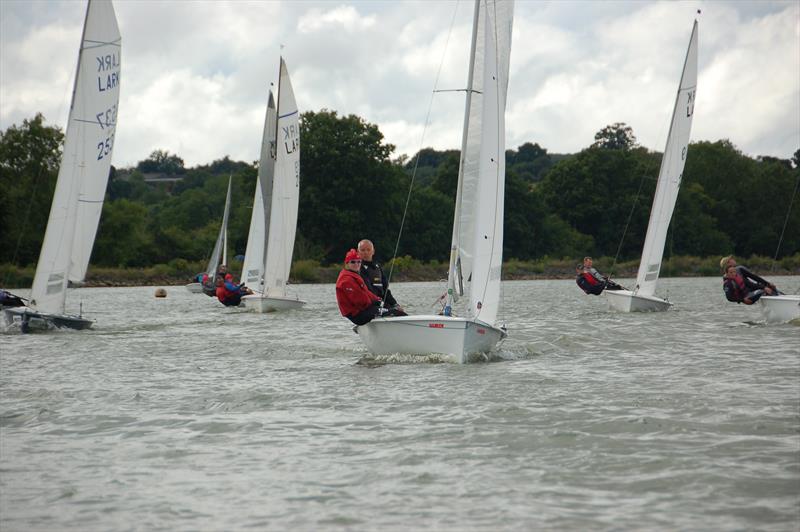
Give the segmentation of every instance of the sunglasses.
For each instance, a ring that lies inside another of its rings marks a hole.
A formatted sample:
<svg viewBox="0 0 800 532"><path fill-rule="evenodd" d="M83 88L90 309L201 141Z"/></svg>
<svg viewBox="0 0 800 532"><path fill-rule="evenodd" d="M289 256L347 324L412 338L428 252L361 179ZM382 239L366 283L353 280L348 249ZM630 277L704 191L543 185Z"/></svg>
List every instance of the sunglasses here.
<svg viewBox="0 0 800 532"><path fill-rule="evenodd" d="M350 260L349 263L351 264L355 264L360 263L363 261L359 260Z"/></svg>

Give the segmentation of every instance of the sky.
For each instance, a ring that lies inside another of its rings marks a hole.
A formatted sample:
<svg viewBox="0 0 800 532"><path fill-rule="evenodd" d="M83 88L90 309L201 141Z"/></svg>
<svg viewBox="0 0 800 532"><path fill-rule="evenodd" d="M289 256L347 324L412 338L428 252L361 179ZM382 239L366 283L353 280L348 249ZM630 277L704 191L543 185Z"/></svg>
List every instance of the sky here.
<svg viewBox="0 0 800 532"><path fill-rule="evenodd" d="M421 148L456 149L460 148L465 93L432 91L465 88L473 4L470 0L387 1L319 1L115 0L114 5L122 37L121 98L113 160L115 167L133 166L158 148L180 156L188 167L224 158L252 162L258 159L268 89L277 79L280 54L286 60L300 111L336 110L340 115L356 114L379 127L387 142L397 146L393 156L412 155ZM552 153L574 153L592 144L596 132L615 121L629 124L641 145L662 152L694 18L699 20L699 76L691 141L728 139L746 154L789 158L800 146L800 3L796 1L569 1L517 0L515 10L506 116L506 147L513 149L526 142L535 142ZM86 4L82 1L0 0L0 130L42 113L49 125L65 126Z"/></svg>

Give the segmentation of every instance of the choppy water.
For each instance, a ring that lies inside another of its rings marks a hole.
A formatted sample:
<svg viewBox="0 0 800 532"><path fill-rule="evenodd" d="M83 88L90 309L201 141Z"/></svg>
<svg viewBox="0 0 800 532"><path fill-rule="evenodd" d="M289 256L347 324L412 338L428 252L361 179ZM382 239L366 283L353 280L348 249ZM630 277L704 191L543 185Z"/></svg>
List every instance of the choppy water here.
<svg viewBox="0 0 800 532"><path fill-rule="evenodd" d="M332 285L297 286L308 307L295 313L259 315L224 308L205 296L170 287L167 299L154 299L154 288L81 289L70 294L98 321L93 331L0 335L0 530L524 530L541 529L798 530L800 526L800 326L763 326L758 309L725 303L718 279L666 279L661 283L677 306L659 315L609 313L602 298L584 296L571 281L505 282L503 310L510 334L494 363L465 365L443 364L359 364L365 350L337 311ZM394 293L411 311L428 312L442 285L435 283L396 284ZM800 288L800 278L783 278L777 284L789 293Z"/></svg>

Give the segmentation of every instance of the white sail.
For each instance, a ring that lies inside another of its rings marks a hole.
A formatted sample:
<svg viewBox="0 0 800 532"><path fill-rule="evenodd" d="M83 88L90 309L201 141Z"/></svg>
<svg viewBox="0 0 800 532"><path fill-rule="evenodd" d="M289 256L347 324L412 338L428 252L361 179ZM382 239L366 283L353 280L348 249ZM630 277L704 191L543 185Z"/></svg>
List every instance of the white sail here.
<svg viewBox="0 0 800 532"><path fill-rule="evenodd" d="M479 318L488 323L495 322L498 310L502 255L505 165L504 116L508 79L513 9L513 2L481 2L476 7L471 64L468 83L468 95L453 232L451 265L448 284L451 296L469 294L468 317Z"/></svg>
<svg viewBox="0 0 800 532"><path fill-rule="evenodd" d="M59 314L64 314L67 280L79 281L84 278L93 246L110 168L118 109L121 63L121 39L111 1L90 0L87 9L66 133L64 149L45 235L32 287L31 305L41 311Z"/></svg>
<svg viewBox="0 0 800 532"><path fill-rule="evenodd" d="M227 229L230 205L231 197L231 183L232 177L229 176L229 180L226 197L223 216L218 237L206 270L209 277L213 282L219 263L221 255L222 257L222 263L227 265Z"/></svg>
<svg viewBox="0 0 800 532"><path fill-rule="evenodd" d="M697 81L698 24L695 20L676 99L669 133L661 165L639 269L637 275L635 293L647 296L654 295L660 271L668 228L672 217L682 178L691 130Z"/></svg>
<svg viewBox="0 0 800 532"><path fill-rule="evenodd" d="M266 209L264 189L268 191L268 198L271 202L274 167L276 123L276 113L274 97L270 90L263 132L258 175L255 190L253 207L241 280L249 287L260 292L263 291L263 280L266 244L267 224L265 216Z"/></svg>
<svg viewBox="0 0 800 532"><path fill-rule="evenodd" d="M286 293L285 287L289 276L295 238L299 203L300 138L299 133L299 114L286 64L281 57L280 66L278 102L277 109L276 155L272 188L270 198L265 194L267 226L267 243L264 267L264 294L273 297L284 297Z"/></svg>

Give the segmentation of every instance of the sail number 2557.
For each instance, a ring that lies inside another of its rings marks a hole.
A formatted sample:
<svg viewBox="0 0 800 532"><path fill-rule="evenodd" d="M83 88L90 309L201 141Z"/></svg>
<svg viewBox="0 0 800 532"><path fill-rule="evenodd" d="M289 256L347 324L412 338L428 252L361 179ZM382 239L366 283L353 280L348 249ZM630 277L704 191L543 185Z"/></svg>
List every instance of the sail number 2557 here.
<svg viewBox="0 0 800 532"><path fill-rule="evenodd" d="M114 135L113 133L103 141L98 142L97 147L98 151L97 160L101 160L105 157L111 154L113 146Z"/></svg>

